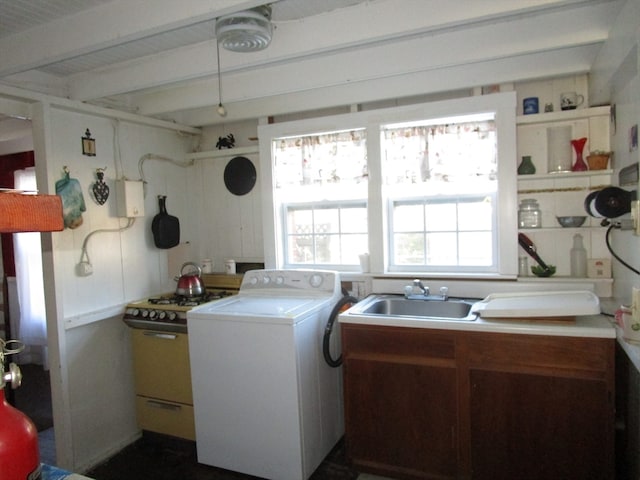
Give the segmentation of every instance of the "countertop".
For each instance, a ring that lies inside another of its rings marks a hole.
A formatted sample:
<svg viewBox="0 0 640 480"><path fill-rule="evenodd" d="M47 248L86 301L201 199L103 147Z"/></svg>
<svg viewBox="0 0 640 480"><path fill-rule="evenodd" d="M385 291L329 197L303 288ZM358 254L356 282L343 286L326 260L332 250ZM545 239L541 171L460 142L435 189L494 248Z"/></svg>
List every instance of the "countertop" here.
<svg viewBox="0 0 640 480"><path fill-rule="evenodd" d="M638 371L640 371L640 342L628 339L624 337L624 331L620 326L616 324L614 319L615 311L624 303L621 299L615 298L605 298L601 300L601 308L602 312L607 314L614 326L616 332L617 342L625 352L629 359Z"/></svg>
<svg viewBox="0 0 640 480"><path fill-rule="evenodd" d="M480 332L556 336L604 338L617 338L613 318L603 314L599 300L593 293L586 291L558 291L554 292L529 292L492 294L474 303L470 312L477 312L475 320L450 318L436 318L398 315L394 316L364 312L377 295L372 296L339 315L339 322L344 323L416 328ZM393 296L399 298L402 302L402 296ZM384 299L386 295L379 295Z"/></svg>
<svg viewBox="0 0 640 480"><path fill-rule="evenodd" d="M344 313L339 316L339 323L363 324L417 328L444 329L449 330L540 335L605 338L616 338L616 330L610 318L604 315L597 315L579 316L567 321L562 320L486 319L479 317L475 321L441 320L426 319L411 317L396 317L353 315Z"/></svg>

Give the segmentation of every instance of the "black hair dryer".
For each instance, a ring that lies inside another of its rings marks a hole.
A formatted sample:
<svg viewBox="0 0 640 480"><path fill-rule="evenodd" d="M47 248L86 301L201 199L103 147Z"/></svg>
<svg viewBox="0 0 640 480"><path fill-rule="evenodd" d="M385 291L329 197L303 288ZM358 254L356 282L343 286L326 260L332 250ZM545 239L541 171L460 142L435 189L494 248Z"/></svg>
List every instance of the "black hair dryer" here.
<svg viewBox="0 0 640 480"><path fill-rule="evenodd" d="M627 191L617 187L608 187L601 190L595 191L589 194L586 198L584 203L584 207L587 213L591 216L601 218L615 218L623 215L631 211L631 202L636 199L636 191Z"/></svg>

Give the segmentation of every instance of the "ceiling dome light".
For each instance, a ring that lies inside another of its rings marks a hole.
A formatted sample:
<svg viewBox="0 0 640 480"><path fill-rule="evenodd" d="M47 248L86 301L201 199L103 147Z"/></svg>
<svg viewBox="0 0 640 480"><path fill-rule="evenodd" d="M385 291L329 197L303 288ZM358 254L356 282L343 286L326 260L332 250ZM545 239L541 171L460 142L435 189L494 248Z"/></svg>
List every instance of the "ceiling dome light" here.
<svg viewBox="0 0 640 480"><path fill-rule="evenodd" d="M249 52L258 51L266 48L270 43L272 38L271 7L265 5L248 10L235 13L220 17L216 21L216 32L217 40L225 49L236 52Z"/></svg>

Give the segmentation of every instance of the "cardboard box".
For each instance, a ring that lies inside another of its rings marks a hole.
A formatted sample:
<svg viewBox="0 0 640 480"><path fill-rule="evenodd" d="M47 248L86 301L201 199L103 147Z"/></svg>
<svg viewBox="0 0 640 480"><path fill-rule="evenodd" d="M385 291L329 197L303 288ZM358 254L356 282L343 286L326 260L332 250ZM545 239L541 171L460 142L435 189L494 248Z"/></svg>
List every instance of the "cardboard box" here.
<svg viewBox="0 0 640 480"><path fill-rule="evenodd" d="M589 259L587 265L587 278L611 278L611 259Z"/></svg>

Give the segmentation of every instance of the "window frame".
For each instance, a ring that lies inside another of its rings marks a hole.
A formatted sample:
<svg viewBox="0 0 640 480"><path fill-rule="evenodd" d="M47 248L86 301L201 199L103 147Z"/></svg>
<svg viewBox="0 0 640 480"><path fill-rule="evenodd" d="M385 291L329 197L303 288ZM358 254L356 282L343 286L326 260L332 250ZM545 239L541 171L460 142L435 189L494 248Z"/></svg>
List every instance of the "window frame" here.
<svg viewBox="0 0 640 480"><path fill-rule="evenodd" d="M498 190L496 194L495 229L498 247L495 271L436 272L429 270L428 275L435 276L486 278L517 278L517 204L516 95L514 91L489 95L483 95L383 109L355 112L346 114L295 121L262 125L258 128L261 168L265 265L269 268L284 268L285 263L282 228L277 228L285 219L281 207L275 204L274 191L272 139L281 137L311 135L315 133L365 128L367 132L368 186L368 228L371 273L400 275L402 271L389 268L388 205L382 178L380 130L385 125L425 121L478 114L493 113L496 126L498 158ZM325 268L325 265L304 265L308 268ZM352 271L344 266L335 266L340 271ZM404 273L415 273L415 270L405 269Z"/></svg>

